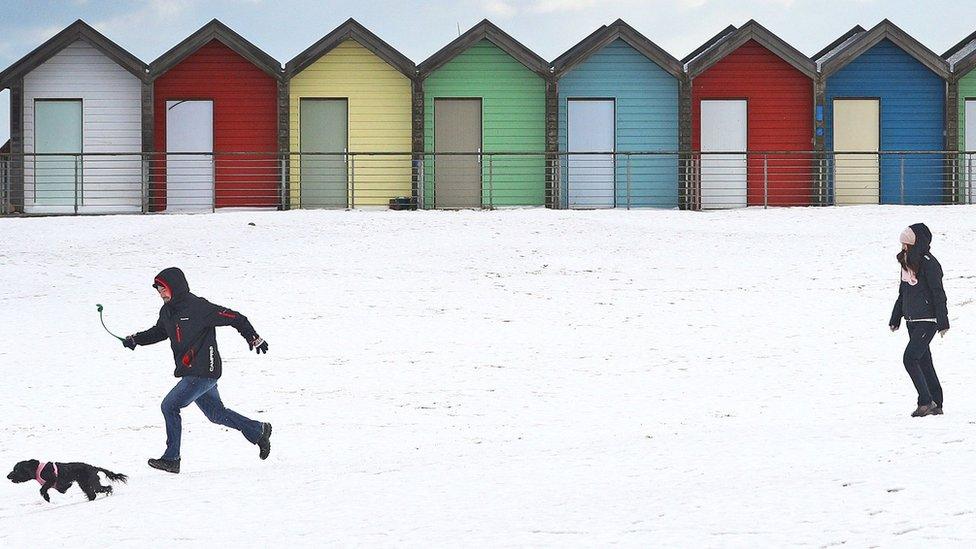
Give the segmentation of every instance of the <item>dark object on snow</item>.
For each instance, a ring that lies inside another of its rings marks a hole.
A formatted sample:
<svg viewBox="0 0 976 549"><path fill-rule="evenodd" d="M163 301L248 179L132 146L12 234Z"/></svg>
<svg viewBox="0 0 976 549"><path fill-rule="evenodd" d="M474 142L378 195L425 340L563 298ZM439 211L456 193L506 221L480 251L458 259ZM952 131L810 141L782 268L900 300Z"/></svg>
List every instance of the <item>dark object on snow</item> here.
<svg viewBox="0 0 976 549"><path fill-rule="evenodd" d="M206 300L191 293L183 272L176 267L164 269L154 280L154 285L169 288L172 298L161 307L158 320L154 327L134 335L135 344L150 345L169 338L175 362L174 377L195 376L219 379L221 375L221 357L217 346L215 326L233 326L249 344L260 338L246 317L236 311L215 305Z"/></svg>
<svg viewBox="0 0 976 549"><path fill-rule="evenodd" d="M917 406L921 406L932 402L937 406L941 406L943 399L943 391L933 364L930 348L930 344L937 332L935 322L907 322L907 328L910 339L904 352L903 361L906 370L912 380L918 394Z"/></svg>
<svg viewBox="0 0 976 549"><path fill-rule="evenodd" d="M942 283L943 273L940 263L930 252L930 248L932 236L930 230L922 223L910 226L916 237L916 242L906 254L905 261L915 272L918 281L914 285L904 280L900 281L898 298L895 303L889 325L898 327L903 317L907 320L935 319L937 331L950 328L947 311L947 300ZM905 253L901 251L899 258Z"/></svg>
<svg viewBox="0 0 976 549"><path fill-rule="evenodd" d="M402 196L398 196L389 200L389 210L415 210L416 206L413 201L410 197Z"/></svg>
<svg viewBox="0 0 976 549"><path fill-rule="evenodd" d="M132 336L137 345L150 345L169 338L176 365L174 375L181 379L163 400L161 408L166 424L166 450L159 460L149 460L150 466L173 473L178 473L181 443L181 410L195 402L210 421L239 431L252 444L258 444L264 437L264 446L261 451L263 460L271 449L266 436L262 437L266 425L246 417L225 407L221 400L217 386L221 373L221 360L217 347L215 326L234 326L248 343L249 348L260 354L268 352L268 345L255 331L246 317L235 311L215 305L191 293L183 272L173 267L164 270L156 276L153 283L164 302L156 326Z"/></svg>
<svg viewBox="0 0 976 549"><path fill-rule="evenodd" d="M117 482L127 482L127 475L115 473L105 469L80 462L62 463L49 462L44 464L35 459L18 462L6 478L15 483L20 483L36 480L41 484L40 493L45 500L51 502L48 492L52 487L63 494L76 482L89 499L93 501L98 493L112 494L112 486L102 486L98 476L99 472L104 473L110 482Z"/></svg>
<svg viewBox="0 0 976 549"><path fill-rule="evenodd" d="M270 453L270 438L272 431L272 427L270 423L264 423L263 425L261 437L256 444L259 446L259 457L263 460L267 459Z"/></svg>
<svg viewBox="0 0 976 549"><path fill-rule="evenodd" d="M161 459L148 459L148 466L171 473L178 474L180 470L180 460L178 459L173 460Z"/></svg>
<svg viewBox="0 0 976 549"><path fill-rule="evenodd" d="M257 225L253 222L249 222L248 225L251 226L255 226Z"/></svg>
<svg viewBox="0 0 976 549"><path fill-rule="evenodd" d="M926 408L930 404L940 409L943 402L942 388L934 367L930 348L930 344L936 333L949 329L946 295L942 284L943 272L940 264L930 251L932 234L926 225L919 223L910 226L900 237L900 241L910 247L900 252L897 257L902 269L898 296L888 325L894 330L900 326L901 320L905 317L910 339L903 356L903 363L918 393L918 408L913 414L913 418L937 413Z"/></svg>
<svg viewBox="0 0 976 549"><path fill-rule="evenodd" d="M915 411L910 415L913 417L923 417L929 415L934 415L938 414L934 411L939 407L933 402L928 403L930 404L919 405Z"/></svg>

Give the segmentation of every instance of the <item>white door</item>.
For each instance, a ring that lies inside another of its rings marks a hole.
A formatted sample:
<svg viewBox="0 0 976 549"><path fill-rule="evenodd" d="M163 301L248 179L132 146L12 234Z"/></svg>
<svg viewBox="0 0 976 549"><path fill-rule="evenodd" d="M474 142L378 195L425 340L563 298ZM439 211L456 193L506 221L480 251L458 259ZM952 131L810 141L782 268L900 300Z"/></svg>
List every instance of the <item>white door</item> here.
<svg viewBox="0 0 976 549"><path fill-rule="evenodd" d="M568 195L570 208L611 208L615 206L614 154L570 154L568 158ZM615 100L568 100L568 147L570 152L615 152Z"/></svg>
<svg viewBox="0 0 976 549"><path fill-rule="evenodd" d="M167 184L167 211L190 211L214 208L213 124L213 102L208 100L190 100L186 101L166 101L166 153L197 153L195 154L167 154L166 164Z"/></svg>
<svg viewBox="0 0 976 549"><path fill-rule="evenodd" d="M833 132L835 159L834 204L839 205L866 204L879 204L880 174L879 156L875 154L838 154L842 152L876 152L880 150L880 103L878 99L834 99L833 104Z"/></svg>
<svg viewBox="0 0 976 549"><path fill-rule="evenodd" d="M743 100L702 100L701 105L701 152L741 152L744 154L702 154L701 163L701 207L705 209L745 207L747 203L747 152L747 102Z"/></svg>
<svg viewBox="0 0 976 549"><path fill-rule="evenodd" d="M965 104L965 136L964 149L969 153L964 156L964 166L965 174L964 181L966 182L965 193L965 202L970 204L975 203L974 198L974 192L976 192L976 153L972 153L976 150L976 100L972 99L966 99Z"/></svg>

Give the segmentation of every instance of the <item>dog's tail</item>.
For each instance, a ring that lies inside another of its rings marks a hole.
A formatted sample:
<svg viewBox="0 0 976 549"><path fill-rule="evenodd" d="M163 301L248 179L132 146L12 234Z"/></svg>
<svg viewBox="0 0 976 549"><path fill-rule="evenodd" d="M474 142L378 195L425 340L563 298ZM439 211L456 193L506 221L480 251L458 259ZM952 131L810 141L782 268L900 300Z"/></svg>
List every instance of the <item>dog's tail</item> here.
<svg viewBox="0 0 976 549"><path fill-rule="evenodd" d="M123 474L115 473L103 468L95 467L96 470L105 474L108 479L113 482L118 481L125 483L127 482L127 476Z"/></svg>

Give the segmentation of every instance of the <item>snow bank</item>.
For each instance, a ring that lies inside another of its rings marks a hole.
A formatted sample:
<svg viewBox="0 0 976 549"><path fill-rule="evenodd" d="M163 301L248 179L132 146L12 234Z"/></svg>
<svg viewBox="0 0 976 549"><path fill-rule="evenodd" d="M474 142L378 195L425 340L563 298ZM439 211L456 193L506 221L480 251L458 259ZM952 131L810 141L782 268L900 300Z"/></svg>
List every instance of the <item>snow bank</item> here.
<svg viewBox="0 0 976 549"><path fill-rule="evenodd" d="M976 501L968 481L974 459L973 343L976 209L969 207L886 207L677 212L673 211L245 212L190 216L0 219L0 369L1 465L8 470L19 459L84 461L131 475L113 496L88 503L77 487L44 503L35 484L0 483L0 546L211 545L600 546L615 542L628 546L885 545L958 544L976 538ZM225 364L219 391L229 408L275 425L271 458L263 463L241 435L209 423L195 406L184 411L183 472L175 477L147 468L145 459L161 455L165 438L159 402L175 381L167 344L128 351L101 330L94 304L103 303L108 327L124 335L153 325L160 302L150 284L156 272L173 264L184 268L193 292L243 312L270 344L269 355L254 356L232 328L218 333ZM900 361L907 335L885 327L897 290L896 239L904 225L926 221L935 233L933 251L944 264L952 330L932 348L945 391L946 416L910 419L916 395Z"/></svg>

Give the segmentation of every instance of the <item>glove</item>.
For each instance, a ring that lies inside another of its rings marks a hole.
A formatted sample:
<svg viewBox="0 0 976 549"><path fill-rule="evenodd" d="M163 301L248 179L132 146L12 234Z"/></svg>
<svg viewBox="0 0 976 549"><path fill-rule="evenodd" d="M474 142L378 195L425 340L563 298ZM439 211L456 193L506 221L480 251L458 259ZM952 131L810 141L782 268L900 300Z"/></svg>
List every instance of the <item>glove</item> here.
<svg viewBox="0 0 976 549"><path fill-rule="evenodd" d="M134 339L134 336L130 335L125 338L122 342L123 346L131 350L135 350L137 345Z"/></svg>
<svg viewBox="0 0 976 549"><path fill-rule="evenodd" d="M248 342L249 350L254 350L258 354L267 353L268 349L268 343L259 336L255 334Z"/></svg>

